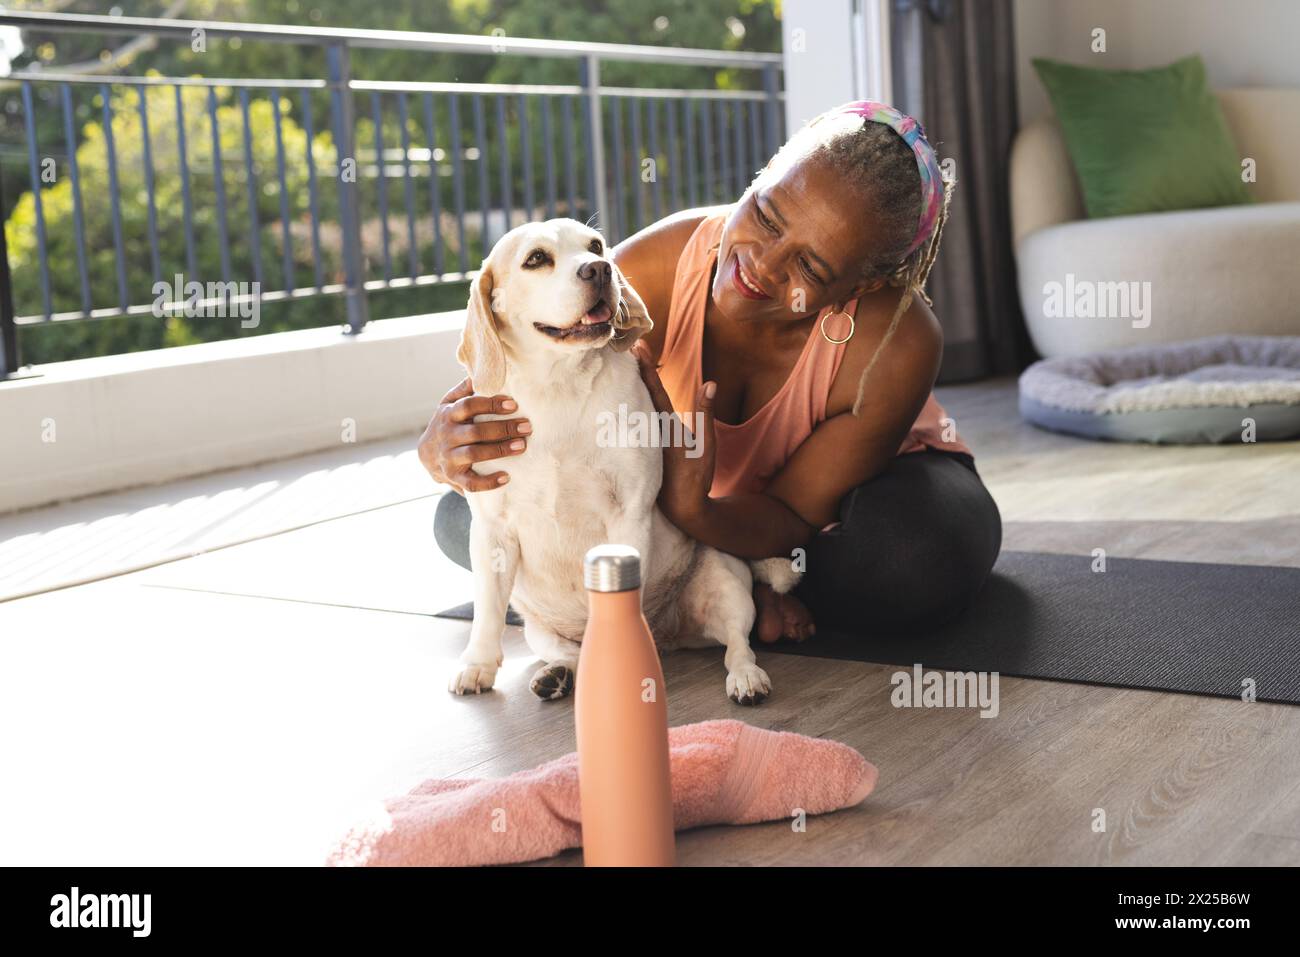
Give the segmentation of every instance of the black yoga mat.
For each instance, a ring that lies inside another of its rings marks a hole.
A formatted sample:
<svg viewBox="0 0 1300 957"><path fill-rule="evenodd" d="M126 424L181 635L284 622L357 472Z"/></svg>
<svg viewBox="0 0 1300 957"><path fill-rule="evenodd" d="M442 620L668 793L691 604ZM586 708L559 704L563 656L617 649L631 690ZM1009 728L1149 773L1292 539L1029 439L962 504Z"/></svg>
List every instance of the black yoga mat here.
<svg viewBox="0 0 1300 957"><path fill-rule="evenodd" d="M1254 679L1256 700L1300 704L1300 569L1290 568L1107 558L1105 572L1094 572L1092 556L1003 551L979 596L958 620L926 632L856 634L819 626L816 636L802 643L783 641L757 647L772 652L958 671L994 671L1006 675L1241 698L1245 678ZM472 602L439 613L439 617L472 619ZM522 624L512 610L509 622Z"/></svg>
<svg viewBox="0 0 1300 957"><path fill-rule="evenodd" d="M851 633L819 627L816 636L800 644L783 640L765 647L784 653L959 671L994 671L1007 675L1242 698L1244 679L1254 679L1256 700L1300 704L1300 568L1106 558L1106 571L1094 573L1092 556L1003 551L981 593L959 619L925 633Z"/></svg>
<svg viewBox="0 0 1300 957"><path fill-rule="evenodd" d="M474 608L473 602L467 602L435 614L434 617L472 621ZM507 605L506 625L523 626L523 620L513 608L514 607Z"/></svg>

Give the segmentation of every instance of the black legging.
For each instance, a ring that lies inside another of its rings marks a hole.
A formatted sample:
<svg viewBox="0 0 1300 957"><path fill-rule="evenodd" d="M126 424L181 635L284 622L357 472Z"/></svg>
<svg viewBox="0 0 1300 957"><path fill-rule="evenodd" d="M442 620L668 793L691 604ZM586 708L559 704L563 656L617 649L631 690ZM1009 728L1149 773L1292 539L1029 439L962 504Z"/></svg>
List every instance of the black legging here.
<svg viewBox="0 0 1300 957"><path fill-rule="evenodd" d="M999 553L1002 538L1001 517L994 501L980 479L969 454L929 449L896 456L881 473L850 491L840 502L839 526L816 535L806 547L805 574L795 591L820 627L859 632L876 627L895 629L924 629L959 616L982 586ZM470 511L466 499L454 490L440 499L434 521L434 538L447 557L468 570Z"/></svg>

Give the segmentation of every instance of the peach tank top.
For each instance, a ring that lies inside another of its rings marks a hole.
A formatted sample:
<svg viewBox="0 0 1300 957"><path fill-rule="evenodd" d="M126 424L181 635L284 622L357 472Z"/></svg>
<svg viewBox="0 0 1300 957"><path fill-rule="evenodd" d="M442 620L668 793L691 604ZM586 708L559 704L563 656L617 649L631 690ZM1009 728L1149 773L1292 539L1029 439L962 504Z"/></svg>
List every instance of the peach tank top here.
<svg viewBox="0 0 1300 957"><path fill-rule="evenodd" d="M815 325L786 383L771 400L746 421L733 425L715 419L716 465L710 497L761 491L826 415L827 398L848 343L831 344ZM725 212L703 219L684 248L677 265L659 374L676 410L683 415L694 412L694 400L702 384L702 354L705 311L710 292L710 279L726 217ZM943 439L945 412L932 393L899 450L899 455L933 448L972 454L952 429L952 442ZM842 338L848 330L830 323L828 331L834 338ZM845 307L851 314L856 307L856 299ZM829 305L818 319L834 309Z"/></svg>

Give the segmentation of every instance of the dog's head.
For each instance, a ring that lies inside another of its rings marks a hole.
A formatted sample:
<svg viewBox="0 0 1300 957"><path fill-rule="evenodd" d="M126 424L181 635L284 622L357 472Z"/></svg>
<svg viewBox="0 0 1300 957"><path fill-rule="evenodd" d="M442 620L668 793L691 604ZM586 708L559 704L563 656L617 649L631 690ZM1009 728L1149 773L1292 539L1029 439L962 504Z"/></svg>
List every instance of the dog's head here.
<svg viewBox="0 0 1300 957"><path fill-rule="evenodd" d="M465 326L456 358L468 371L477 393L497 393L504 385L507 354L526 357L528 350L583 350L609 347L624 352L654 326L644 304L612 260L602 236L595 230L572 219L559 218L513 228L495 244L472 284Z"/></svg>

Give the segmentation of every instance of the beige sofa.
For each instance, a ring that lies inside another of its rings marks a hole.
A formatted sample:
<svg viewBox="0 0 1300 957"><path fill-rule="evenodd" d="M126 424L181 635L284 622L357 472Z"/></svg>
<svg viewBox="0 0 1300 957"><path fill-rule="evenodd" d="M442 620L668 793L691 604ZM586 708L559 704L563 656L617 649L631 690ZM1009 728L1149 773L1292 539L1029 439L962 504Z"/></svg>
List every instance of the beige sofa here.
<svg viewBox="0 0 1300 957"><path fill-rule="evenodd" d="M1013 145L1010 168L1012 222L1021 301L1032 340L1043 357L1074 355L1133 345L1148 345L1234 332L1259 335L1300 335L1300 178L1293 165L1300 154L1300 89L1249 88L1223 91L1217 94L1241 156L1255 160L1256 182L1250 187L1257 204L1087 220L1079 187L1057 120L1049 115L1023 127Z"/></svg>

